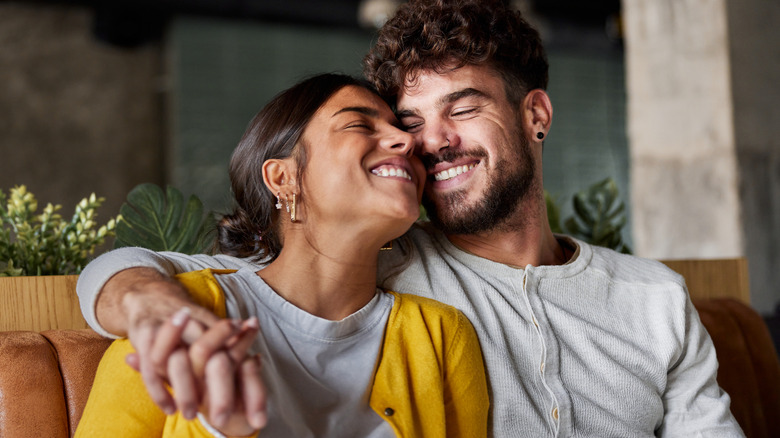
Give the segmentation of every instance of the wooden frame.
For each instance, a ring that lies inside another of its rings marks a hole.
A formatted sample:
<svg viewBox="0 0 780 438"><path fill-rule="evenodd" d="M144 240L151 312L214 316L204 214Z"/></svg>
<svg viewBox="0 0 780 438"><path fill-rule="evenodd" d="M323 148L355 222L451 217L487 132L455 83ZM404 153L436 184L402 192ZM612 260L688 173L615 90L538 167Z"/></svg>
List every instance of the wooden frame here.
<svg viewBox="0 0 780 438"><path fill-rule="evenodd" d="M660 260L665 264L685 278L691 299L727 298L735 298L750 306L749 276L747 258L742 257L726 259L696 259Z"/></svg>
<svg viewBox="0 0 780 438"><path fill-rule="evenodd" d="M82 316L76 291L77 275L66 276L42 276L0 277L0 331L20 330L39 331L54 329L78 329L89 328Z"/></svg>

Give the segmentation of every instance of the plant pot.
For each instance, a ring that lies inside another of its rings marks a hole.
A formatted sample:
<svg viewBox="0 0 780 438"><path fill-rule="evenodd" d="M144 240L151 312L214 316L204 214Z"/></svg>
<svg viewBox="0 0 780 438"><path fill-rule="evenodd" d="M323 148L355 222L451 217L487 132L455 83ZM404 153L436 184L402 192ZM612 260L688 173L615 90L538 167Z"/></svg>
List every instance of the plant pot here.
<svg viewBox="0 0 780 438"><path fill-rule="evenodd" d="M76 292L77 275L64 275L60 276L42 276L0 277L0 331L19 330L41 331L52 329L82 329L88 327L82 316Z"/></svg>

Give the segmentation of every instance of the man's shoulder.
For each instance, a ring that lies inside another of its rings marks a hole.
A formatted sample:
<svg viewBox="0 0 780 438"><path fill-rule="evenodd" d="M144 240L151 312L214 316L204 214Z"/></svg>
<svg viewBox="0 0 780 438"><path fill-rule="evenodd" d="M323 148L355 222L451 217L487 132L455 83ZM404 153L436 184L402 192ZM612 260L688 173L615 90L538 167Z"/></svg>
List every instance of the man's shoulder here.
<svg viewBox="0 0 780 438"><path fill-rule="evenodd" d="M623 254L607 248L595 246L591 246L592 250L592 257L589 264L590 269L600 272L616 282L643 285L674 285L682 287L684 283L682 276L672 270L658 260L651 259L628 254Z"/></svg>

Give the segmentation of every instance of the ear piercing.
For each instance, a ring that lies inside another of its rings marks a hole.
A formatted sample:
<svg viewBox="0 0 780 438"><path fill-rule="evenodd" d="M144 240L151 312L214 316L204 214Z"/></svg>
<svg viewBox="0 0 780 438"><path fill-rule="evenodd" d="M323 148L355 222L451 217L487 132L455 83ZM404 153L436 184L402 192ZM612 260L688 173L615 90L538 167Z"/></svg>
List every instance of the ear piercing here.
<svg viewBox="0 0 780 438"><path fill-rule="evenodd" d="M540 131L536 135L536 137L540 140L544 138L544 133Z"/></svg>

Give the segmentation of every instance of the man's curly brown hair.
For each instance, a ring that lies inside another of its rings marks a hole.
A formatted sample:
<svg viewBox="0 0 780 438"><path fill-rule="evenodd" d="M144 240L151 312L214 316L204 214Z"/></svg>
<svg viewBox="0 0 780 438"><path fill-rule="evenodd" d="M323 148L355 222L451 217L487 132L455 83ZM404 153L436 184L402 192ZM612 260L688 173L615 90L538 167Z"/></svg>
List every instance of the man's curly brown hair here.
<svg viewBox="0 0 780 438"><path fill-rule="evenodd" d="M496 70L504 80L508 100L517 105L529 91L538 88L545 89L548 81L548 63L538 32L527 23L519 12L510 8L502 0L411 0L399 8L396 14L379 30L377 42L364 60L364 75L384 97L394 99L405 82L413 84L417 74L425 70L431 70L441 73L448 69L471 65L486 65Z"/></svg>

